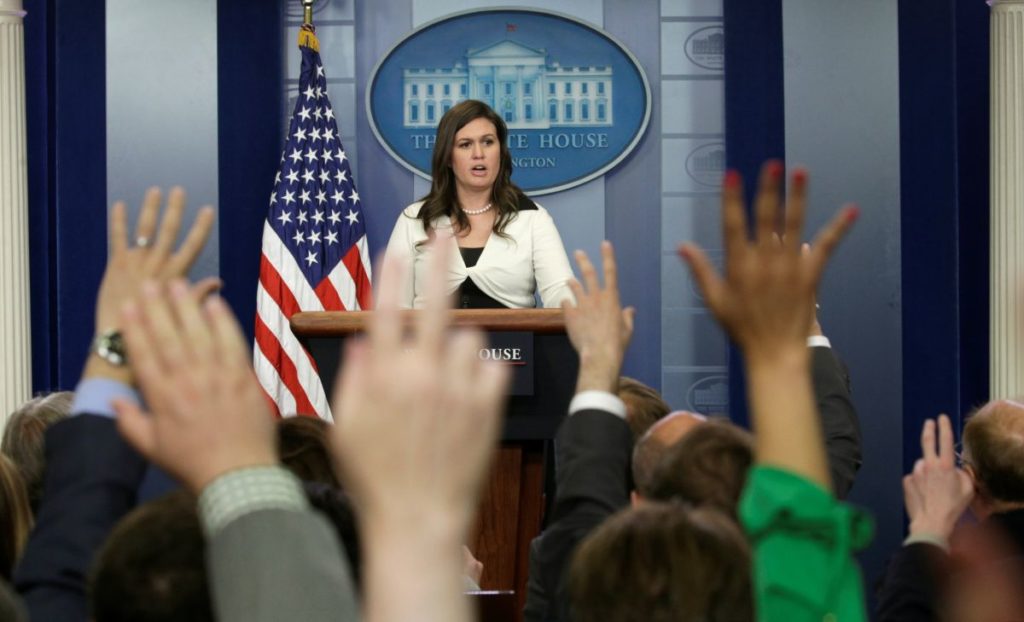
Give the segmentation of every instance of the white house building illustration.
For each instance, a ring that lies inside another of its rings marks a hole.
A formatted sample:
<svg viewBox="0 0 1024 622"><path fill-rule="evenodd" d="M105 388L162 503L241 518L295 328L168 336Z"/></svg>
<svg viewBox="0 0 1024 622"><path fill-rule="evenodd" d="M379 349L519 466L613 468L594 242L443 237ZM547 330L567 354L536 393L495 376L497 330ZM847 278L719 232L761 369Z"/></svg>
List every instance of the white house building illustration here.
<svg viewBox="0 0 1024 622"><path fill-rule="evenodd" d="M477 99L485 102L500 114L510 129L547 129L557 127L610 126L613 122L612 95L612 69L606 66L561 67L557 61L548 64L546 50L529 47L508 39L480 48L467 50L464 63L460 61L450 68L434 69L415 68L403 70L404 124L405 128L433 128L448 109L464 99Z"/></svg>

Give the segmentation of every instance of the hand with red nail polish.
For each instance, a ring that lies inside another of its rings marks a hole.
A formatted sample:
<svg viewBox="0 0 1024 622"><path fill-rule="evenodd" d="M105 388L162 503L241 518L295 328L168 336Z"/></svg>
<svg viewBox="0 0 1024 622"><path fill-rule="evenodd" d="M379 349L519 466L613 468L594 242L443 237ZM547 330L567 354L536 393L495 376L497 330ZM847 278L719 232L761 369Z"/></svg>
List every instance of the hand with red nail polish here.
<svg viewBox="0 0 1024 622"><path fill-rule="evenodd" d="M723 222L726 263L725 275L719 275L702 250L693 244L680 245L679 252L690 268L712 312L748 357L773 357L793 349L806 355L806 338L814 321L814 300L816 288L828 259L856 218L856 208L846 207L820 233L808 251L802 253L800 239L806 200L807 173L800 168L792 174L789 197L782 201L782 163L770 160L763 168L754 207L755 218L753 240L749 234L741 180L735 171L727 172L723 186ZM779 222L783 222L783 231L776 231Z"/></svg>
<svg viewBox="0 0 1024 622"><path fill-rule="evenodd" d="M680 245L679 253L688 264L711 312L743 351L747 372L751 410L757 433L756 454L759 462L781 467L832 489L811 383L807 338L815 321L815 292L828 259L856 219L856 208L846 207L819 233L811 247L802 253L800 241L806 202L807 173L799 169L793 173L788 197L783 198L783 167L780 161L769 161L763 166L754 205L753 236L749 229L741 179L733 170L725 175L722 197L725 273L720 275L700 248L691 244Z"/></svg>

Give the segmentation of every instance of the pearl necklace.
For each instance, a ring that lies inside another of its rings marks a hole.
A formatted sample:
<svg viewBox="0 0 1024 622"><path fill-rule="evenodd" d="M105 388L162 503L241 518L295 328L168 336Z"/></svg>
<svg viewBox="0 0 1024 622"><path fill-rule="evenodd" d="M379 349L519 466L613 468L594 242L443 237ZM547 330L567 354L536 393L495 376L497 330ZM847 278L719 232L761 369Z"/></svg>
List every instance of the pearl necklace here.
<svg viewBox="0 0 1024 622"><path fill-rule="evenodd" d="M482 214L490 210L493 204L490 201L485 207L475 210L468 210L463 208L462 210L465 214L470 215L477 215Z"/></svg>

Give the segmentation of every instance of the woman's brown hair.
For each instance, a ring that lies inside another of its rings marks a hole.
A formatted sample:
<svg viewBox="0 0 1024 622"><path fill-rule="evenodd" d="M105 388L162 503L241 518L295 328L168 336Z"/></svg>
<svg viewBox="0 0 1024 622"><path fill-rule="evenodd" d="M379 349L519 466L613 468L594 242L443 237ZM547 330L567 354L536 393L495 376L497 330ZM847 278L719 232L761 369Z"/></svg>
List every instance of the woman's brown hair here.
<svg viewBox="0 0 1024 622"><path fill-rule="evenodd" d="M32 514L23 480L17 468L6 456L0 455L0 576L10 581L14 567L19 559L26 543L32 527Z"/></svg>
<svg viewBox="0 0 1024 622"><path fill-rule="evenodd" d="M438 126L432 158L432 183L430 192L423 198L423 204L418 215L428 233L432 232L432 223L441 216L448 216L459 231L467 231L470 227L469 219L458 205L455 176L450 164L456 134L469 123L480 118L488 120L495 126L500 150L500 164L497 177L492 188L491 202L498 213L492 231L502 236L506 226L514 217L519 208L520 200L526 196L511 180L513 165L507 143L508 131L505 122L492 108L479 100L465 100L452 107L442 118Z"/></svg>

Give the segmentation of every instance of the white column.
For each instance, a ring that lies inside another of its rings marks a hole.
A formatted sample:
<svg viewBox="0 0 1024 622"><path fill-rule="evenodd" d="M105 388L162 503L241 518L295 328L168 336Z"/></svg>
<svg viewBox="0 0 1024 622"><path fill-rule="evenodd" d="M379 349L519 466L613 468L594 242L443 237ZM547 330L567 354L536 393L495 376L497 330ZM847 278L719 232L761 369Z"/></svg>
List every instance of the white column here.
<svg viewBox="0 0 1024 622"><path fill-rule="evenodd" d="M23 9L21 0L0 0L0 294L3 300L0 304L0 423L5 423L10 412L31 396L30 312L29 306L27 172L25 105Z"/></svg>
<svg viewBox="0 0 1024 622"><path fill-rule="evenodd" d="M1024 0L994 0L991 19L991 137L990 164L991 168L990 295L990 338L991 398L1017 398L1024 395L1024 360L1021 337L1024 332L1024 219Z"/></svg>

